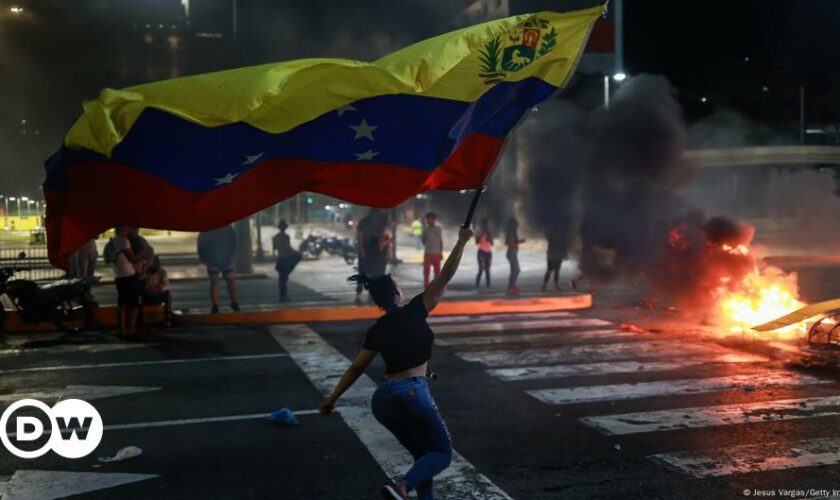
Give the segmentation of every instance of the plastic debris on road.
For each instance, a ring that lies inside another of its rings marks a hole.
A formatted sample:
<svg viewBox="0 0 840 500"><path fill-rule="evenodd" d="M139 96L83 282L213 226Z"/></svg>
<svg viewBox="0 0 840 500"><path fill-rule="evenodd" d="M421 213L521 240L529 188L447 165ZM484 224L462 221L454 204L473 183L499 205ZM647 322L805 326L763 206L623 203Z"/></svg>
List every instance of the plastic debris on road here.
<svg viewBox="0 0 840 500"><path fill-rule="evenodd" d="M281 426L295 426L299 425L299 421L294 414L290 409L285 407L273 412L268 415L267 420Z"/></svg>
<svg viewBox="0 0 840 500"><path fill-rule="evenodd" d="M621 324L619 330L620 328L620 331L636 333L644 333L645 331L644 329L635 325L631 324Z"/></svg>
<svg viewBox="0 0 840 500"><path fill-rule="evenodd" d="M118 462L134 458L142 454L143 452L141 448L134 446L128 446L121 449L112 457L99 457L97 461L107 463L114 462Z"/></svg>

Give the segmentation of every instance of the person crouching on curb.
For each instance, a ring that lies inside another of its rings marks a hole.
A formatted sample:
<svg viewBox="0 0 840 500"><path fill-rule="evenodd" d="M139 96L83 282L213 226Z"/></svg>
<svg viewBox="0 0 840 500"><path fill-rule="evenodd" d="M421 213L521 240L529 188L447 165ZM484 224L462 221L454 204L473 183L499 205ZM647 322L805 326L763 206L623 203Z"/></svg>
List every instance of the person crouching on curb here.
<svg viewBox="0 0 840 500"><path fill-rule="evenodd" d="M159 256L154 256L152 263L146 270L146 284L142 296L144 304L162 304L164 307L164 317L163 326L168 328L172 326L172 300L170 283L167 272L161 265Z"/></svg>
<svg viewBox="0 0 840 500"><path fill-rule="evenodd" d="M387 428L412 455L415 461L403 478L396 478L383 486L382 493L385 498L399 500L407 499L409 490L416 490L418 499L424 500L433 499L433 478L449 466L452 456L452 448L449 433L429 389L427 374L434 336L426 318L441 300L446 286L453 277L459 265L465 245L474 235L471 229L461 228L457 242L440 272L424 291L403 305L401 291L390 275L370 277L364 274L353 275L350 280L362 283L378 306L386 312L367 332L362 348L331 394L320 406L321 415L330 415L339 399L365 371L378 352L385 362L385 375L372 397L372 411L378 422Z"/></svg>

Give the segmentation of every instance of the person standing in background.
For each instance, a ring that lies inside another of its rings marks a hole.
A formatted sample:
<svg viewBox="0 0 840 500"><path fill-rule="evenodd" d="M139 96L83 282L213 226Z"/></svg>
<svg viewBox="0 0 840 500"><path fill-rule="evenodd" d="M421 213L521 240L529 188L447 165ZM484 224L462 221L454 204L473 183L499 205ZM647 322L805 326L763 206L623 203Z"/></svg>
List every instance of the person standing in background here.
<svg viewBox="0 0 840 500"><path fill-rule="evenodd" d="M283 218L278 225L279 231L272 239L274 251L278 254L275 267L278 273L279 295L279 302L288 302L288 282L289 276L293 270L300 261L302 257L301 253L293 249L290 242L290 238L286 231L288 224Z"/></svg>
<svg viewBox="0 0 840 500"><path fill-rule="evenodd" d="M360 220L357 229L357 236L359 248L359 262L358 271L371 276L385 274L388 245L383 246L383 237L387 224L387 216L381 209L371 208L367 215ZM357 283L355 304L359 306L362 302L361 297L363 286Z"/></svg>
<svg viewBox="0 0 840 500"><path fill-rule="evenodd" d="M423 234L424 228L423 224L419 215L416 215L414 220L411 225L412 234L415 238L416 242L416 247L418 250L422 248L423 242Z"/></svg>
<svg viewBox="0 0 840 500"><path fill-rule="evenodd" d="M197 242L197 249L200 260L206 267L210 284L210 290L212 305L211 313L219 313L219 278L225 278L231 302L231 308L235 313L240 310L237 298L236 280L234 270L234 261L236 253L236 234L232 225L227 225L214 230L200 233Z"/></svg>
<svg viewBox="0 0 840 500"><path fill-rule="evenodd" d="M476 288L479 288L482 274L485 273L486 286L489 290L491 281L490 272L492 261L492 253L493 239L489 227L489 222L487 218L483 218L480 223L478 232L475 237L478 248L477 254L478 272L476 278Z"/></svg>
<svg viewBox="0 0 840 500"><path fill-rule="evenodd" d="M147 240L139 234L140 228L134 227L130 228L128 237L132 251L139 259L134 265L138 281L138 292L140 299L138 307L136 326L144 329L145 325L144 311L143 306L144 302L147 274L146 270L152 264L154 257L154 250Z"/></svg>
<svg viewBox="0 0 840 500"><path fill-rule="evenodd" d="M94 276L98 252L95 239L91 239L83 245L75 252L72 255L70 259L70 266L68 270L68 277L83 278Z"/></svg>
<svg viewBox="0 0 840 500"><path fill-rule="evenodd" d="M115 227L115 236L109 241L110 252L106 250L106 258L112 263L118 297L117 313L120 336L129 337L134 334L140 296L136 271L134 264L143 258L133 253L129 240L130 228L123 226Z"/></svg>
<svg viewBox="0 0 840 500"><path fill-rule="evenodd" d="M567 257L567 253L565 239L558 229L550 229L546 231L547 247L547 269L545 273L541 290L545 292L550 277L553 272L553 278L554 286L557 291L561 290L559 283L559 276L562 263Z"/></svg>
<svg viewBox="0 0 840 500"><path fill-rule="evenodd" d="M436 215L433 211L426 214L427 226L423 232L424 254L423 269L424 287L428 288L430 281L430 271L434 268L434 277L437 278L440 273L443 247L442 235L442 231L440 227L436 225Z"/></svg>
<svg viewBox="0 0 840 500"><path fill-rule="evenodd" d="M519 245L525 241L525 239L520 239L518 233L518 222L515 217L510 217L506 230L505 243L507 247L506 257L510 265L510 271L509 282L507 292L511 294L519 293L521 291L516 284L520 271L520 267L518 259L518 255Z"/></svg>

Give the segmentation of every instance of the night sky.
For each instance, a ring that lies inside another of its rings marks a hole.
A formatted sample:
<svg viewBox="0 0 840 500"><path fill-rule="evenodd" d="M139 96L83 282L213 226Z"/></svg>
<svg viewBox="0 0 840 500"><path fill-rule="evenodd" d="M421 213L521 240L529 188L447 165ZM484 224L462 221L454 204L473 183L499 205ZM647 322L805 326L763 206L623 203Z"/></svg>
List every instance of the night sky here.
<svg viewBox="0 0 840 500"><path fill-rule="evenodd" d="M820 0L682 0L678 1L650 0L625 0L626 57L628 69L633 72L643 71L665 74L678 86L698 86L713 82L721 69L741 64L757 67L776 65L785 77L809 84L825 85L827 81L835 79L840 72L840 46L837 42L837 29L840 24L840 2Z"/></svg>

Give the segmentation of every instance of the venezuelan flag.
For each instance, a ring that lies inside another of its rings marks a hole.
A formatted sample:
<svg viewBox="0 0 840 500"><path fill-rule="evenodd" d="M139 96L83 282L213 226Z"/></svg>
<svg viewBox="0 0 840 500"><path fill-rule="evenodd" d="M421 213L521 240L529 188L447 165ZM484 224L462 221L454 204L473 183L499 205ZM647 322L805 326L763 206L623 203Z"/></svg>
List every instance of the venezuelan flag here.
<svg viewBox="0 0 840 500"><path fill-rule="evenodd" d="M67 132L62 148L46 162L47 177L43 186L48 208L46 220L50 260L63 268L69 255L86 240L116 225L195 231L210 229L239 219L303 191L319 192L359 204L388 207L428 189L467 189L481 185L497 159L506 136L528 110L568 82L602 7L566 13L547 12L517 16L473 26L417 43L371 63L338 59L306 59L242 68L156 82L119 90L103 89L98 98L84 103L82 114Z"/></svg>

